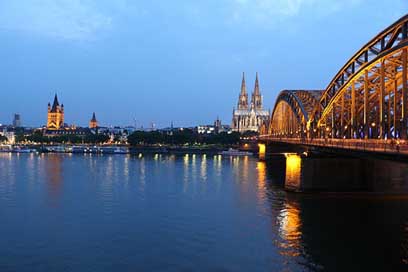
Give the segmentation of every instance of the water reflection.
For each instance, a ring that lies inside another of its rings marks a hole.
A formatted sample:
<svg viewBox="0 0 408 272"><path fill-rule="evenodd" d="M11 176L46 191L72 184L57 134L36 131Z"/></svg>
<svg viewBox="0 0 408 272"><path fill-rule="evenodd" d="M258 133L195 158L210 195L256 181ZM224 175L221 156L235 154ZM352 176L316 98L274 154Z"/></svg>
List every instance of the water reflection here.
<svg viewBox="0 0 408 272"><path fill-rule="evenodd" d="M126 185L128 185L129 179L129 158L126 154L126 156L124 156L123 161L124 159L123 165L124 163L123 172L124 180L126 181Z"/></svg>
<svg viewBox="0 0 408 272"><path fill-rule="evenodd" d="M248 156L245 156L241 159L243 159L243 165L241 166L242 170L243 183L246 184L249 182L249 158Z"/></svg>
<svg viewBox="0 0 408 272"><path fill-rule="evenodd" d="M37 157L27 156L4 156L0 154L0 213L5 224L0 224L0 233L7 238L0 239L0 266L12 271L59 271L66 267L81 271L78 264L70 258L61 258L50 268L48 261L59 256L81 256L81 265L94 266L96 271L106 271L106 262L115 264L115 270L164 271L172 264L175 271L194 271L197 266L207 271L407 271L408 251L408 196L373 196L365 194L297 193L286 190L284 183L297 182L308 184L310 178L327 178L313 185L332 181L328 174L344 179L357 174L375 172L380 163L371 161L304 157L280 157L261 162L251 157L233 157L201 155L186 155L84 156L42 155ZM380 170L391 172L379 174L371 183L364 179L373 175L360 175L367 188L379 188L389 184L394 188L405 188L407 166L385 162ZM21 219L28 213L36 216L30 223L31 231L27 231ZM45 256L36 268L31 270L33 262L23 257L32 254L37 258ZM47 182L27 183L30 171L37 171L34 176ZM43 205L44 195L52 197L59 205ZM57 229L64 235L53 236ZM392 178L387 183L384 177ZM9 190L14 192L10 198Z"/></svg>
<svg viewBox="0 0 408 272"><path fill-rule="evenodd" d="M207 179L207 155L205 154L203 154L201 159L200 174L200 178L204 181L208 180Z"/></svg>
<svg viewBox="0 0 408 272"><path fill-rule="evenodd" d="M48 192L49 197L50 195L50 201L53 206L57 205L62 192L63 179L62 178L63 172L62 161L64 157L58 154L51 154L46 157L46 163L45 165L46 169L45 173L46 177Z"/></svg>
<svg viewBox="0 0 408 272"><path fill-rule="evenodd" d="M15 191L16 181L16 177L17 171L16 173L15 169L17 166L15 160L13 160L14 156L10 153L0 153L0 200L3 199L7 201L9 201L14 197Z"/></svg>
<svg viewBox="0 0 408 272"><path fill-rule="evenodd" d="M145 191L146 181L146 171L145 158L139 155L139 158L141 158L139 162L139 179L140 185L139 187L141 192L143 192Z"/></svg>
<svg viewBox="0 0 408 272"><path fill-rule="evenodd" d="M302 194L281 190L288 187L288 183L312 182L306 178L315 177L326 177L317 184L340 181L347 177L355 175L355 171L359 168L360 178L359 182L367 187L369 191L375 188L390 188L396 173L399 177L401 172L407 171L408 165L392 162L342 158L337 161L327 158L307 158L296 156L287 156L267 164L267 194L271 209L272 227L272 232L277 238L272 242L279 248L280 255L288 257L287 262L289 270L298 270L293 267L301 265L305 271L360 271L364 270L381 271L398 271L407 271L408 241L408 214L404 212L408 209L408 200L406 195L369 194L365 193L342 194L324 193ZM387 169L387 174L378 174L378 167L381 163L381 170ZM286 184L282 187L275 179L282 179ZM341 179L329 178L336 175ZM284 171L280 162L284 161ZM283 171L285 175L276 174ZM405 188L403 185L395 188Z"/></svg>
<svg viewBox="0 0 408 272"><path fill-rule="evenodd" d="M291 256L300 256L301 234L301 222L299 204L295 202L286 202L284 206L281 210L278 216L279 228L279 236L285 241L281 243L281 254Z"/></svg>
<svg viewBox="0 0 408 272"><path fill-rule="evenodd" d="M191 177L193 181L194 179L194 182L197 178L197 169L196 154L192 154L191 157Z"/></svg>
<svg viewBox="0 0 408 272"><path fill-rule="evenodd" d="M257 173L258 197L259 200L264 200L265 196L265 191L267 179L266 168L266 163L263 161L258 161L256 165Z"/></svg>

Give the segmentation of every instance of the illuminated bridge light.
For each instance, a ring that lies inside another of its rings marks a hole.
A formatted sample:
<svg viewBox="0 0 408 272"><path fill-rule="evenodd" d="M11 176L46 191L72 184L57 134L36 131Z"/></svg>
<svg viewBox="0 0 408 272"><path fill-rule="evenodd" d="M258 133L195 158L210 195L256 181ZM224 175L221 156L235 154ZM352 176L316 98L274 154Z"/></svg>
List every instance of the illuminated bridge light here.
<svg viewBox="0 0 408 272"><path fill-rule="evenodd" d="M259 150L259 157L262 159L264 159L266 154L266 145L264 144L258 144Z"/></svg>
<svg viewBox="0 0 408 272"><path fill-rule="evenodd" d="M299 155L286 153L285 155L286 159L286 169L285 184L285 188L292 190L296 190L295 191L300 189L301 181L301 158Z"/></svg>

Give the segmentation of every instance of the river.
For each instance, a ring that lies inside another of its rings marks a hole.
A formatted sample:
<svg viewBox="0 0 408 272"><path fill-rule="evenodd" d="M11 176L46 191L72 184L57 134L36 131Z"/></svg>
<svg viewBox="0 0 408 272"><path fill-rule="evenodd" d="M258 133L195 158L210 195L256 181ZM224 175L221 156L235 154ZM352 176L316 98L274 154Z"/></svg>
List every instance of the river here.
<svg viewBox="0 0 408 272"><path fill-rule="evenodd" d="M0 271L363 271L408 271L408 198L404 195L389 195L362 193L297 193L284 190L286 167L285 157L264 162L252 157L232 157L216 155L97 155L47 154L12 154L0 153ZM407 172L408 167L398 166L398 171ZM344 170L333 168L330 173Z"/></svg>

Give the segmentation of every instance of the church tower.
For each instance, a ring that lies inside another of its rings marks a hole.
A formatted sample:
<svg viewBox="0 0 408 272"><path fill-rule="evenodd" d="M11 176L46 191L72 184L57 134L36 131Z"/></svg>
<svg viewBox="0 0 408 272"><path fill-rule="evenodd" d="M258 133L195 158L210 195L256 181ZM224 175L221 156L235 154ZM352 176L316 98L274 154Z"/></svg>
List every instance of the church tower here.
<svg viewBox="0 0 408 272"><path fill-rule="evenodd" d="M89 128L93 129L98 127L98 122L95 115L95 113L94 111L91 119L89 123Z"/></svg>
<svg viewBox="0 0 408 272"><path fill-rule="evenodd" d="M246 90L245 78L245 74L243 73L242 81L241 86L241 91L239 96L238 105L238 110L247 110L248 108L248 96Z"/></svg>
<svg viewBox="0 0 408 272"><path fill-rule="evenodd" d="M64 125L64 108L63 104L59 105L57 94L55 94L54 100L52 106L52 108L49 102L48 104L47 125L47 129L52 130L56 130L61 129Z"/></svg>
<svg viewBox="0 0 408 272"><path fill-rule="evenodd" d="M251 101L251 107L256 110L262 110L263 108L262 102L262 98L259 87L258 73L256 73L256 76L254 90L252 94Z"/></svg>

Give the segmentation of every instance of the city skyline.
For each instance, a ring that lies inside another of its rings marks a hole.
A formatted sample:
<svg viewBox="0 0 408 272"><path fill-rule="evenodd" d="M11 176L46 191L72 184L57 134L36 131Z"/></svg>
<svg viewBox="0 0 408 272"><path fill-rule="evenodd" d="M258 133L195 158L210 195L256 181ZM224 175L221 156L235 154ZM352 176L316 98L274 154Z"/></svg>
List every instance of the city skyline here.
<svg viewBox="0 0 408 272"><path fill-rule="evenodd" d="M265 108L272 108L276 97L281 90L301 88L324 89L344 62L372 36L406 12L408 4L401 1L391 1L387 3L371 3L368 7L366 1L311 1L233 1L194 3L180 1L180 5L171 5L165 2L132 4L126 0L115 3L88 1L43 1L41 5L34 5L31 1L21 2L3 1L0 5L0 34L3 44L0 55L4 63L0 69L2 81L0 85L5 103L0 109L0 123L11 123L14 112L21 114L23 124L29 126L45 125L46 118L44 106L56 92L67 106L66 112L67 122L87 127L91 113L96 112L101 123L108 125L133 125L135 119L138 126L148 127L152 121L159 127L169 126L172 121L177 125L184 126L211 123L218 115L224 124L230 124L232 108L236 102L236 95L239 91L242 72L246 73L248 82L253 82L258 70ZM367 21L361 13L369 9L375 20ZM330 55L330 61L324 60L324 55Z"/></svg>

